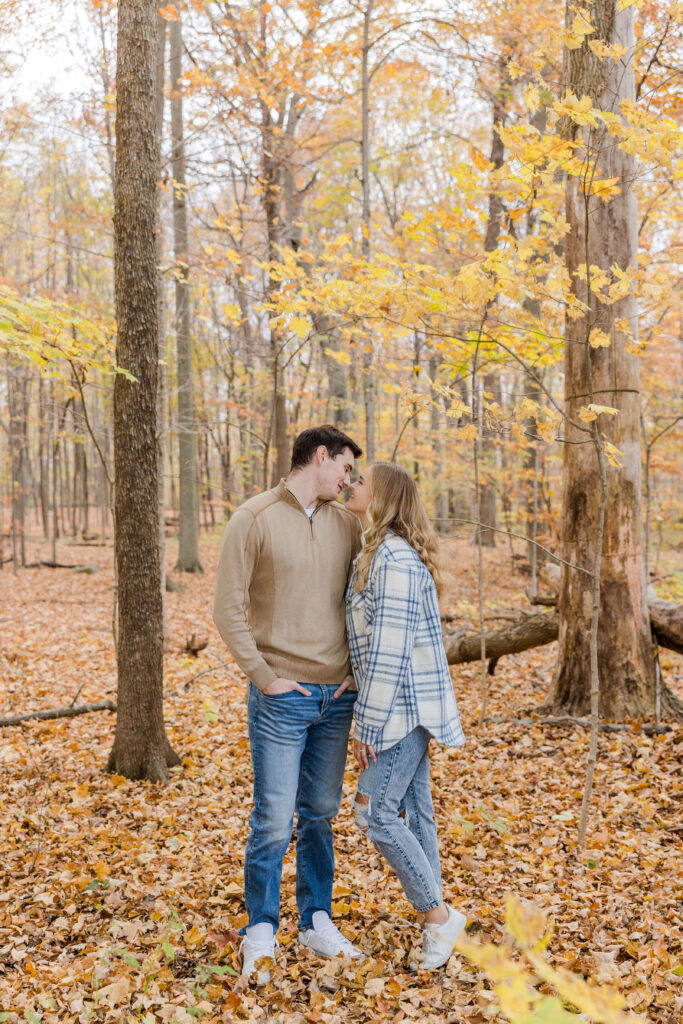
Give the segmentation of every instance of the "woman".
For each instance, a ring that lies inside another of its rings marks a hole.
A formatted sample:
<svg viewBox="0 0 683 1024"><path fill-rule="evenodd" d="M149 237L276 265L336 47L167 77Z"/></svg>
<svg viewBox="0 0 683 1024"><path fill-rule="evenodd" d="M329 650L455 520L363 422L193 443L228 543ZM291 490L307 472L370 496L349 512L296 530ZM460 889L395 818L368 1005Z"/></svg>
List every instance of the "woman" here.
<svg viewBox="0 0 683 1024"><path fill-rule="evenodd" d="M428 748L431 737L448 746L462 746L464 740L442 640L437 592L440 580L436 557L437 541L412 477L396 464L379 462L360 476L346 505L364 522L363 545L346 592L347 626L352 667L359 693L355 707L354 754L362 770L354 806L356 820L394 869L423 927L423 969L433 970L447 962L467 918L443 902L438 844L431 794Z"/></svg>

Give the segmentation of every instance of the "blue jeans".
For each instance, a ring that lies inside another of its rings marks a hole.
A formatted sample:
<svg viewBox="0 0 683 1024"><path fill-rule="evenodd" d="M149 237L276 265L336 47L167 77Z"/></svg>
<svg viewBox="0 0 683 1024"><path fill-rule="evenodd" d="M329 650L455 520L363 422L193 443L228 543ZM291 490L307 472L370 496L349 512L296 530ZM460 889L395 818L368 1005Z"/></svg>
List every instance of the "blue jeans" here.
<svg viewBox="0 0 683 1024"><path fill-rule="evenodd" d="M347 690L337 699L332 698L337 686L325 684L305 685L311 692L310 697L294 691L268 696L250 682L248 706L248 726L254 778L254 806L250 816L250 832L246 846L244 872L246 908L250 925L268 921L277 932L279 920L282 862L291 838L295 810L297 815L296 844L296 892L300 929L311 928L314 911L326 911L330 916L334 867L332 821L340 807L344 771L356 692Z"/></svg>
<svg viewBox="0 0 683 1024"><path fill-rule="evenodd" d="M368 806L356 806L356 813L367 821L369 837L394 870L409 901L418 913L439 907L442 901L442 884L438 843L431 792L428 749L430 735L423 727L417 727L405 738L386 750L377 754L377 759L359 776L358 791L370 797ZM407 823L399 814L405 808Z"/></svg>

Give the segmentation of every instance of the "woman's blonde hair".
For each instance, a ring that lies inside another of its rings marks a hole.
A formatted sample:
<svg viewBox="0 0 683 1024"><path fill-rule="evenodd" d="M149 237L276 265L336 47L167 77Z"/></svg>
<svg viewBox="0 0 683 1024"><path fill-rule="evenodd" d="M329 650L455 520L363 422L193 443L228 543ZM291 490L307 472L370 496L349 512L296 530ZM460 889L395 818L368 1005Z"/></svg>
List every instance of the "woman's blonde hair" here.
<svg viewBox="0 0 683 1024"><path fill-rule="evenodd" d="M359 592L365 588L374 555L389 530L409 543L429 570L436 584L437 592L441 591L442 582L438 561L438 544L436 535L428 517L414 481L408 472L396 463L378 462L371 466L369 474L370 498L366 513L367 525L363 533L362 546L356 567L358 575L355 589Z"/></svg>

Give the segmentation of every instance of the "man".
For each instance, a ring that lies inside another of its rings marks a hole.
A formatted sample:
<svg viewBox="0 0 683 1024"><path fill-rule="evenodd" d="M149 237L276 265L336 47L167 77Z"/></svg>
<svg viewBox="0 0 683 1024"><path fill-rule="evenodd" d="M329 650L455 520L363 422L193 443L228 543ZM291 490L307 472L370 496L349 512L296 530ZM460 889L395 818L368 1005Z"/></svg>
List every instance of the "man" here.
<svg viewBox="0 0 683 1024"><path fill-rule="evenodd" d="M332 820L339 810L349 733L356 693L350 670L345 624L344 593L350 566L360 546L360 520L335 500L348 485L355 460L362 454L357 444L337 428L327 425L303 431L294 442L290 475L274 488L250 499L235 512L226 528L218 567L213 618L233 657L249 679L248 726L254 777L254 801L245 856L245 902L249 920L244 932L242 974L264 983L271 973L257 966L266 958L274 958L279 915L282 861L291 838L294 811L297 815L296 860L296 895L299 912L299 941L323 955L363 956L338 930L330 918L334 863Z"/></svg>

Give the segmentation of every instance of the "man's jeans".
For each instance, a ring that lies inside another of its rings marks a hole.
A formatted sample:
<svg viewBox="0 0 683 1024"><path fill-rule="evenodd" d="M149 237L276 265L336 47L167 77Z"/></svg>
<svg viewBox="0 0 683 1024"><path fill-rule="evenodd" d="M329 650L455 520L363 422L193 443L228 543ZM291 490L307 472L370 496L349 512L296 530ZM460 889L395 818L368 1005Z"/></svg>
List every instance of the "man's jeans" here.
<svg viewBox="0 0 683 1024"><path fill-rule="evenodd" d="M406 737L391 747L378 753L376 761L370 760L368 768L360 774L357 791L369 796L369 804L355 806L356 817L367 822L369 836L397 874L406 895L417 912L425 912L439 906L442 901L442 884L438 843L431 792L428 749L431 734L419 726ZM407 816L407 824L399 814L404 808Z"/></svg>
<svg viewBox="0 0 683 1024"><path fill-rule="evenodd" d="M281 875L283 858L291 839L294 811L297 815L296 844L296 892L300 929L311 928L314 911L326 911L330 916L334 867L333 836L331 822L339 810L348 743L356 692L347 690L337 699L332 698L337 686L325 684L305 685L311 692L310 697L294 691L268 696L250 682L248 706L248 727L254 778L254 805L250 818L250 833L246 847L244 871L246 908L250 926L268 921L277 932L279 920Z"/></svg>

